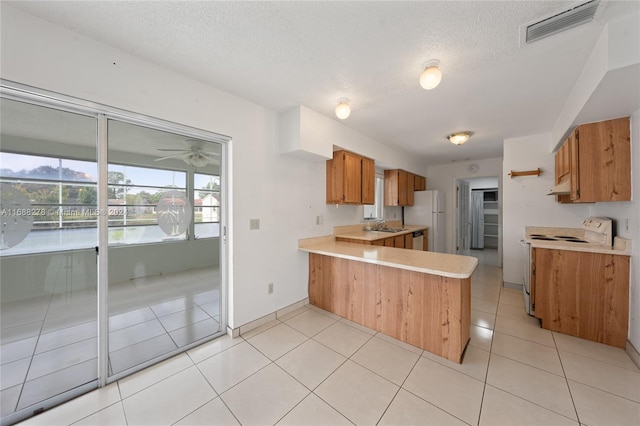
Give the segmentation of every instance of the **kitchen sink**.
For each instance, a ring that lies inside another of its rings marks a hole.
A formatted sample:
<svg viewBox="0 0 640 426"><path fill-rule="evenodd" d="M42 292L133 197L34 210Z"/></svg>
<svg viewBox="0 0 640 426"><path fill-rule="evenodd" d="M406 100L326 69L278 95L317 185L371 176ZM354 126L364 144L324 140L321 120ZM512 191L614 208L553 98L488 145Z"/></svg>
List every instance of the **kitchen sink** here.
<svg viewBox="0 0 640 426"><path fill-rule="evenodd" d="M402 228L381 228L383 229L379 229L376 231L383 232L395 233L398 232L405 231L408 229Z"/></svg>

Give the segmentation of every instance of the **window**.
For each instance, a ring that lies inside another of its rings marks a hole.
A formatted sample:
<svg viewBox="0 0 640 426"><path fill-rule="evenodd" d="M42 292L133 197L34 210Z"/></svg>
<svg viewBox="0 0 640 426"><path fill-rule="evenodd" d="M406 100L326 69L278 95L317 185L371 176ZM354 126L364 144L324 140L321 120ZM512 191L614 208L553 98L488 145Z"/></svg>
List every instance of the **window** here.
<svg viewBox="0 0 640 426"><path fill-rule="evenodd" d="M186 186L187 177L186 172L124 165L108 164L109 244L134 244L187 239L186 230L192 221L191 213L183 209L176 209L176 205L188 206ZM173 215L180 215L179 225L167 230L159 220L164 214ZM166 211L159 210L159 205L166 205L166 199L170 199L171 206Z"/></svg>
<svg viewBox="0 0 640 426"><path fill-rule="evenodd" d="M0 156L0 182L2 186L2 218L26 219L32 222L29 233L23 237L24 241L14 247L3 240L3 255L94 247L97 243L97 166L95 162L2 152ZM10 194L17 194L21 201L9 200ZM3 221L3 239L6 224L10 221Z"/></svg>
<svg viewBox="0 0 640 426"><path fill-rule="evenodd" d="M209 238L219 236L220 206L220 177L216 175L200 174L194 172L194 188L193 192L194 208L194 230L196 238Z"/></svg>
<svg viewBox="0 0 640 426"><path fill-rule="evenodd" d="M364 220L382 220L384 215L383 206L384 208L384 180L383 175L376 174L375 181L375 201L374 205L364 205Z"/></svg>

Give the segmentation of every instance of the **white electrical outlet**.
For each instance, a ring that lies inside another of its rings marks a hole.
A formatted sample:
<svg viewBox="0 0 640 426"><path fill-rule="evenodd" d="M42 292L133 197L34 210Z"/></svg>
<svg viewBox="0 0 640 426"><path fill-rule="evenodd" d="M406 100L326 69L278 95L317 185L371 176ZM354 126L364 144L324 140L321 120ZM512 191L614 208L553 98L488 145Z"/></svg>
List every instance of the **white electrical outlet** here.
<svg viewBox="0 0 640 426"><path fill-rule="evenodd" d="M268 294L272 294L274 290L274 283L268 283L267 286L267 292Z"/></svg>
<svg viewBox="0 0 640 426"><path fill-rule="evenodd" d="M260 219L250 219L249 229L252 230L259 230L260 228Z"/></svg>
<svg viewBox="0 0 640 426"><path fill-rule="evenodd" d="M322 225L323 223L323 217L320 215L316 217L316 225Z"/></svg>
<svg viewBox="0 0 640 426"><path fill-rule="evenodd" d="M629 233L629 223L630 219L629 218L625 218L625 232Z"/></svg>

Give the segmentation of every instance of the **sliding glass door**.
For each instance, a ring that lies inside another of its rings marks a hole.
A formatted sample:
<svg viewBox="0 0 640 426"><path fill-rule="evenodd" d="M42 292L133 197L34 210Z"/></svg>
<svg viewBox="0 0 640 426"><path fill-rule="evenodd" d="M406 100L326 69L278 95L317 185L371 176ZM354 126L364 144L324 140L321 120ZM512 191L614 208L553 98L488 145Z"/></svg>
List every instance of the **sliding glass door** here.
<svg viewBox="0 0 640 426"><path fill-rule="evenodd" d="M97 386L98 357L97 350L97 272L95 248L98 244L97 221L97 176L96 147L97 119L93 117L7 99L0 99L0 113L2 117L0 155L1 240L0 257L1 372L0 376L2 417L6 417L18 411L40 409L45 402L85 386Z"/></svg>
<svg viewBox="0 0 640 426"><path fill-rule="evenodd" d="M221 145L184 135L113 120L108 121L108 204L109 278L108 295L109 317L109 374L117 376L132 369L221 332L220 317L220 270L219 265L220 171Z"/></svg>
<svg viewBox="0 0 640 426"><path fill-rule="evenodd" d="M221 238L224 220L224 156L227 137L53 94L42 95L37 90L3 85L0 100L0 220L0 326L0 401L2 424L13 423L98 386L102 386L226 332L224 294L224 243Z"/></svg>

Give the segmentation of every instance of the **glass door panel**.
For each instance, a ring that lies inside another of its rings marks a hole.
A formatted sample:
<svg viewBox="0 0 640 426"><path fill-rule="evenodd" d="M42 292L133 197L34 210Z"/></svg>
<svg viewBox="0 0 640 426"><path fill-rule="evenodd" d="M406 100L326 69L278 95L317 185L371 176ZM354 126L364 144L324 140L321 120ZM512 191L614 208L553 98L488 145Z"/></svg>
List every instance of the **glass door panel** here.
<svg viewBox="0 0 640 426"><path fill-rule="evenodd" d="M0 200L1 204L0 273L1 356L0 393L3 420L22 410L30 413L40 408L53 398L64 398L79 387L97 381L97 268L96 264L97 228L97 207L96 118L3 98L0 102L0 140Z"/></svg>
<svg viewBox="0 0 640 426"><path fill-rule="evenodd" d="M220 241L219 237L220 179L220 144L113 120L108 120L108 205L109 270L108 301L109 323L109 375L120 376L224 332L220 320Z"/></svg>

